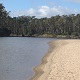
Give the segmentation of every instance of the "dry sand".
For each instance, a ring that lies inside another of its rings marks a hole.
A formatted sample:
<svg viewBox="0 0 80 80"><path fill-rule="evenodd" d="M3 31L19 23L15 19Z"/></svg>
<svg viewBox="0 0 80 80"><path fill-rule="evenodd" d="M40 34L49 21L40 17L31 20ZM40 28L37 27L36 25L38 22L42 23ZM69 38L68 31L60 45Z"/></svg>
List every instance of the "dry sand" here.
<svg viewBox="0 0 80 80"><path fill-rule="evenodd" d="M35 70L35 74L31 80L80 80L80 40L56 40L58 41L53 41L48 44L50 44L50 48L48 52L44 58L42 59L42 63L33 70Z"/></svg>

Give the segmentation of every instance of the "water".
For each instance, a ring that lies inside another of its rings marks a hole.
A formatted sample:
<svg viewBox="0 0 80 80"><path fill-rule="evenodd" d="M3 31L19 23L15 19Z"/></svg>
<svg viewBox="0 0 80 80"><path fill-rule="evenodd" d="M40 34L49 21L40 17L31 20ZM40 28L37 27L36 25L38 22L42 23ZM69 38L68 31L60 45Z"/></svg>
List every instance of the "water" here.
<svg viewBox="0 0 80 80"><path fill-rule="evenodd" d="M0 37L0 80L29 80L30 77L34 74L33 69L34 67L40 63L42 57L44 56L48 49L48 45L47 43L52 40L55 40L51 38L37 38L21 37Z"/></svg>

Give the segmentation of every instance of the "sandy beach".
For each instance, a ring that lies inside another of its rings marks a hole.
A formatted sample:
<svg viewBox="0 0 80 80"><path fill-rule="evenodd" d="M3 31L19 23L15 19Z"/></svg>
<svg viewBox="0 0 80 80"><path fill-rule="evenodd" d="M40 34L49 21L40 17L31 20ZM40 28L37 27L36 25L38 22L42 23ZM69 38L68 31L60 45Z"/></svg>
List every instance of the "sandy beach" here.
<svg viewBox="0 0 80 80"><path fill-rule="evenodd" d="M74 39L69 39L67 40L61 40L53 41L49 43L50 47L50 49L49 49L47 54L43 57L42 62L42 63L35 68L34 67L35 75L30 79L33 80L80 80L80 40L76 39L78 40Z"/></svg>

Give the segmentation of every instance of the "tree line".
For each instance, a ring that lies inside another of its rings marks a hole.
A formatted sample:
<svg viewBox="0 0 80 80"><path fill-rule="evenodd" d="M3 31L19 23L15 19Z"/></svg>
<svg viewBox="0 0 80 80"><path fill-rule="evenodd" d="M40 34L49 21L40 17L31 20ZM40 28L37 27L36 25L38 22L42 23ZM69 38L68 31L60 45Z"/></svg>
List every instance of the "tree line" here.
<svg viewBox="0 0 80 80"><path fill-rule="evenodd" d="M22 16L14 17L9 16L9 12L6 11L4 6L2 5L4 4L0 4L0 36L38 36L46 34L46 35L50 35L50 37L55 37L60 35L63 36L61 35L70 36L75 36L79 37L80 35L80 14L74 15L76 14L64 15L60 16L60 15L53 16L49 18L45 17L46 18L37 18L34 16L24 16L26 15Z"/></svg>

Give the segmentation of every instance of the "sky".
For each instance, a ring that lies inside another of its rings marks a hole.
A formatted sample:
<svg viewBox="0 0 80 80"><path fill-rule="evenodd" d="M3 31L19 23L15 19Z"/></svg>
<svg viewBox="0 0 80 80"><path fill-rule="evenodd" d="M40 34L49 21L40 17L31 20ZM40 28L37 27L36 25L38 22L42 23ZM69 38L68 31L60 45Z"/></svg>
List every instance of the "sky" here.
<svg viewBox="0 0 80 80"><path fill-rule="evenodd" d="M24 15L27 16L36 16L37 18L48 17L54 16L57 15L64 15L75 14L79 14L80 12L80 0L0 0L0 3L2 3L7 11L9 12L10 10L10 16L15 17Z"/></svg>

